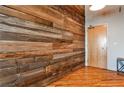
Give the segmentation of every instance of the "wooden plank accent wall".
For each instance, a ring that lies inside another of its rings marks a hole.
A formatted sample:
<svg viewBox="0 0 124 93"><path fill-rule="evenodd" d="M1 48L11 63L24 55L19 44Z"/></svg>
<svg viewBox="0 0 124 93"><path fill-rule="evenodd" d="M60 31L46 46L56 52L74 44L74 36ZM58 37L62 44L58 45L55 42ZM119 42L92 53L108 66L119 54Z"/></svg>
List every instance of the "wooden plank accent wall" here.
<svg viewBox="0 0 124 93"><path fill-rule="evenodd" d="M83 66L84 66L85 51L84 38L85 40L84 16L84 12L80 12L84 10L84 6L64 6L50 6L0 6L0 86L46 86L50 83L60 78L66 74L74 70ZM70 10L68 9L72 9L73 13L69 12ZM82 23L79 20L81 19Z"/></svg>

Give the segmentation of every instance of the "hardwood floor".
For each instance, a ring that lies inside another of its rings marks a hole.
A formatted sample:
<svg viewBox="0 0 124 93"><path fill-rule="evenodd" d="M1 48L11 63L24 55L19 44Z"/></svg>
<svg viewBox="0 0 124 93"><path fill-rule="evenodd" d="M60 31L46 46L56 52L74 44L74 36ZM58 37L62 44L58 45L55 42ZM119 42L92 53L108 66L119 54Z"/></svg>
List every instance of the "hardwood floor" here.
<svg viewBox="0 0 124 93"><path fill-rule="evenodd" d="M55 87L53 86L58 87L78 87L85 86L83 87L87 86L86 87L90 86L94 87L92 86L96 87L95 86L101 87L105 87L120 86L124 86L124 75L118 75L116 72L102 69L91 67L85 67L69 74L63 78L57 81L52 83L49 85L47 86L52 87L50 86Z"/></svg>

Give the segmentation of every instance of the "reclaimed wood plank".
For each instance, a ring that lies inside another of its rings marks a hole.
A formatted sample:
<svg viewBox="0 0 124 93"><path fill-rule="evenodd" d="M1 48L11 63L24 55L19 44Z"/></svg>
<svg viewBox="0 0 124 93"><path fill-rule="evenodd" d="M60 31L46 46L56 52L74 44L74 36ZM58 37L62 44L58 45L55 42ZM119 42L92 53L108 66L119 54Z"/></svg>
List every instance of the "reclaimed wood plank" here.
<svg viewBox="0 0 124 93"><path fill-rule="evenodd" d="M1 37L0 39L4 38L2 39L10 39L15 40L13 39L17 40L15 39L16 37L18 41L19 39L22 40L30 40L34 39L34 41L38 40L39 39L41 41L45 40L50 41L48 40L53 39L54 42L54 40L65 41L65 43L67 39L67 42L71 42L73 38L73 34L67 32L63 32L63 34L57 34L41 31L42 32L37 32L33 30L26 29L17 27L9 26L5 24L0 24L0 30L1 34L0 37ZM6 34L9 36L4 35ZM30 37L34 36L33 37L33 38ZM21 37L23 38L20 38ZM69 38L70 37L72 38Z"/></svg>
<svg viewBox="0 0 124 93"><path fill-rule="evenodd" d="M3 6L0 6L0 13L12 16L26 20L32 21L37 23L44 24L50 26L52 25L52 22L45 20L41 18L35 17L37 16L30 15L26 13L19 11L18 11L14 9Z"/></svg>
<svg viewBox="0 0 124 93"><path fill-rule="evenodd" d="M11 75L6 77L0 78L0 86L3 87L11 86L15 86L15 83L18 78L18 76L16 75Z"/></svg>
<svg viewBox="0 0 124 93"><path fill-rule="evenodd" d="M82 47L82 50L85 46L84 47L84 42L82 41L77 42L79 41L73 41L73 43L53 43L53 49L70 49L68 48L73 49L81 49ZM83 42L83 43L82 44L82 42Z"/></svg>
<svg viewBox="0 0 124 93"><path fill-rule="evenodd" d="M11 67L16 67L16 63L15 59L0 59L0 69Z"/></svg>
<svg viewBox="0 0 124 93"><path fill-rule="evenodd" d="M74 50L70 49L58 49L54 50L48 50L50 51L42 50L28 51L15 51L17 52L13 51L9 52L11 51L4 51L0 52L0 57L1 59L10 58L19 58L32 57L40 56L49 55L55 54L62 53L72 52Z"/></svg>
<svg viewBox="0 0 124 93"><path fill-rule="evenodd" d="M40 43L35 42L31 42L17 41L10 41L0 40L0 52L12 52L16 51L14 52L21 51L30 51L41 50L45 50L43 51L47 50L45 51L49 50L52 50L52 43L38 42Z"/></svg>
<svg viewBox="0 0 124 93"><path fill-rule="evenodd" d="M38 6L27 6L23 5L21 6L7 6L7 7L15 9L19 11L33 15L34 15L43 19L49 20L53 22L63 24L63 15L60 15L62 14L46 6L42 7Z"/></svg>
<svg viewBox="0 0 124 93"><path fill-rule="evenodd" d="M55 34L46 32L38 32L26 29L17 27L11 26L4 24L0 24L0 31L6 32L10 32L22 34L26 34L33 35L42 36L54 38L58 38L61 39L62 37L62 35Z"/></svg>
<svg viewBox="0 0 124 93"><path fill-rule="evenodd" d="M59 34L61 34L62 30L57 29L49 26L35 23L30 21L24 20L18 18L5 15L1 14L0 15L0 22L2 23L11 25L25 28L30 29L32 29L40 31L40 30L49 32Z"/></svg>
<svg viewBox="0 0 124 93"><path fill-rule="evenodd" d="M20 75L19 78L19 79L16 84L18 86L26 86L36 82L40 80L43 80L45 77L45 69L44 68L40 68L38 69L37 69L29 71L22 73L18 74Z"/></svg>
<svg viewBox="0 0 124 93"><path fill-rule="evenodd" d="M65 22L65 26L66 30L67 30L73 33L80 35L84 35L83 31L85 30L83 29L84 27L77 24L70 18L67 18L66 16Z"/></svg>
<svg viewBox="0 0 124 93"><path fill-rule="evenodd" d="M72 58L82 57L80 58L82 58L84 54L84 52L80 51L76 52L65 53L53 55L53 60L51 60L51 64L55 63L58 62L56 63L69 60Z"/></svg>
<svg viewBox="0 0 124 93"><path fill-rule="evenodd" d="M2 78L12 75L17 74L17 67L8 67L10 68L6 68L0 69L0 78Z"/></svg>

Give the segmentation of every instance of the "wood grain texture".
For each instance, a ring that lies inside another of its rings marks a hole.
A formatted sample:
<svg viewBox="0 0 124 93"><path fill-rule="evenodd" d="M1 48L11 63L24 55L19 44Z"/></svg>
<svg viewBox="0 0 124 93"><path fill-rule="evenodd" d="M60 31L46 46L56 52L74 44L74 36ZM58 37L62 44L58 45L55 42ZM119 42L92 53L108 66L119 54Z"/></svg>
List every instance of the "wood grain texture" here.
<svg viewBox="0 0 124 93"><path fill-rule="evenodd" d="M69 74L60 79L55 82L52 83L47 86L50 87L123 87L124 85L124 78L123 74L119 75L120 74L116 74L118 73L114 71L111 71L103 69L92 67L84 67L82 68L77 70L73 72L72 72Z"/></svg>
<svg viewBox="0 0 124 93"><path fill-rule="evenodd" d="M59 9L57 9L61 7L55 6L25 6L27 5L21 6L14 6L8 5L10 6L0 6L0 86L45 86L63 76L67 73L71 72L71 71L81 67L84 65L85 51L85 47L84 43L85 39L84 24L84 12L82 16L82 14L81 10L85 10L79 6L74 6L73 10L71 6L66 6L65 10L66 8L68 11L67 7L73 11L73 13L65 11L61 12L63 8ZM79 19L82 19L83 23L80 23ZM78 14L74 15L74 10L76 14L77 13Z"/></svg>
<svg viewBox="0 0 124 93"><path fill-rule="evenodd" d="M90 66L102 68L106 69L107 67L107 25L97 25L99 26L94 26L94 28L88 29L88 65Z"/></svg>
<svg viewBox="0 0 124 93"><path fill-rule="evenodd" d="M58 28L60 27L61 29L65 29L73 32L74 33L82 34L84 32L82 31L79 33L77 32L81 30L79 29L81 29L83 25L81 24L84 24L84 21L80 23L75 21L76 20L71 20L72 18L70 20L70 17L67 17L65 13L59 11L51 8L48 6L40 7L42 6L6 6L8 7L22 12L27 13L31 15L34 15L43 19L48 20L51 22L53 22L53 24L57 24L60 25L56 27ZM78 27L76 32L75 30L74 32L72 27L74 26L68 26L67 26L67 23L71 25L73 24L73 25ZM72 13L70 12L66 13L68 14ZM85 19L81 19L79 20L83 20ZM70 6L67 7L70 8ZM84 17L82 16L81 16L82 18ZM67 9L62 9L65 10ZM65 7L64 5L63 7ZM79 18L78 16L77 18Z"/></svg>
<svg viewBox="0 0 124 93"><path fill-rule="evenodd" d="M63 5L65 6L59 5L55 6L48 6L62 13L67 15L69 17L81 24L82 24L82 21L80 20L84 20L84 11L85 13L84 9L85 10L84 6L76 5L69 5L71 6L67 5ZM82 18L82 16L83 16L83 17Z"/></svg>
<svg viewBox="0 0 124 93"><path fill-rule="evenodd" d="M42 24L48 25L51 26L52 24L52 22L42 19L32 15L27 14L23 12L18 11L4 6L0 6L0 13L12 16L16 17L27 20L35 22Z"/></svg>

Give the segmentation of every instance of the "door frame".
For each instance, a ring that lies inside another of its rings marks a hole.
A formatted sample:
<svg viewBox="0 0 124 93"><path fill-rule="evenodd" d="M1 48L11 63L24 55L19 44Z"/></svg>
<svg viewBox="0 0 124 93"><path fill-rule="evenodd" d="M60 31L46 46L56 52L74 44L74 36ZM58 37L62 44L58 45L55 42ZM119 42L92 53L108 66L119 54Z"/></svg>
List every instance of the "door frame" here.
<svg viewBox="0 0 124 93"><path fill-rule="evenodd" d="M106 44L106 68L105 68L107 71L108 67L108 48L109 46L108 41L109 43L108 34L108 24L107 23L104 23L100 24L95 24L91 26L98 26L105 25L107 27L106 30L106 41L107 39ZM85 42L86 48L86 54L85 52L86 56L86 61L85 59L86 63L85 65L88 66L88 29L89 29L87 25L86 30L86 34L85 32L86 39L85 37L86 43Z"/></svg>

